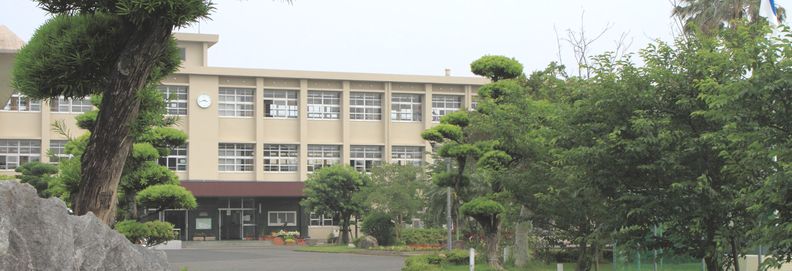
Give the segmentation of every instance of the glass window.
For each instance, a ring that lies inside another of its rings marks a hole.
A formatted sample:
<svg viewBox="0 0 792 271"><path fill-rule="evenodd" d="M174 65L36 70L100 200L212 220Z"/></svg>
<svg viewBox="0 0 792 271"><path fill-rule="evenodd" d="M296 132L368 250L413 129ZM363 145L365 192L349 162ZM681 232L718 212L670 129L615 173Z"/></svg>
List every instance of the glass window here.
<svg viewBox="0 0 792 271"><path fill-rule="evenodd" d="M23 94L21 94L15 91L12 94L9 100L6 105L2 109L2 111L23 112L41 112L41 101L32 99Z"/></svg>
<svg viewBox="0 0 792 271"><path fill-rule="evenodd" d="M65 159L72 158L72 155L65 153L65 144L69 141L65 140L50 140L50 145L48 155L51 163L58 163L61 159Z"/></svg>
<svg viewBox="0 0 792 271"><path fill-rule="evenodd" d="M167 114L170 115L187 115L188 101L188 88L185 86L177 86L159 85L158 88L166 102Z"/></svg>
<svg viewBox="0 0 792 271"><path fill-rule="evenodd" d="M478 100L478 96L472 96L471 99L471 106L470 110L473 111L477 109Z"/></svg>
<svg viewBox="0 0 792 271"><path fill-rule="evenodd" d="M271 172L293 172L297 171L298 163L298 145L286 144L265 144L263 152L264 164L264 171Z"/></svg>
<svg viewBox="0 0 792 271"><path fill-rule="evenodd" d="M311 214L310 212L310 225L313 226L336 226L337 224L338 223L334 222L333 216L329 215L318 215L312 212Z"/></svg>
<svg viewBox="0 0 792 271"><path fill-rule="evenodd" d="M461 108L462 104L462 96L454 95L432 95L432 118L434 122L439 122L441 117L449 113L457 111Z"/></svg>
<svg viewBox="0 0 792 271"><path fill-rule="evenodd" d="M57 99L50 100L50 106L51 112L70 113L82 113L87 112L93 109L93 106L90 101L90 97L79 99L67 99L62 96Z"/></svg>
<svg viewBox="0 0 792 271"><path fill-rule="evenodd" d="M308 119L339 119L340 109L340 92L328 91L308 91Z"/></svg>
<svg viewBox="0 0 792 271"><path fill-rule="evenodd" d="M171 170L176 171L186 171L187 165L187 145L183 145L171 149L170 154L166 156L159 158L159 164L167 167Z"/></svg>
<svg viewBox="0 0 792 271"><path fill-rule="evenodd" d="M268 90L264 89L264 97L265 117L274 118L298 118L298 93L294 90Z"/></svg>
<svg viewBox="0 0 792 271"><path fill-rule="evenodd" d="M12 170L23 164L32 161L40 161L41 151L41 142L37 140L0 140L0 170Z"/></svg>
<svg viewBox="0 0 792 271"><path fill-rule="evenodd" d="M422 102L421 95L417 94L392 94L392 101L391 116L392 120L399 121L422 121Z"/></svg>
<svg viewBox="0 0 792 271"><path fill-rule="evenodd" d="M382 163L383 157L383 146L350 146L350 165L356 169L361 172L370 172L373 167Z"/></svg>
<svg viewBox="0 0 792 271"><path fill-rule="evenodd" d="M423 161L423 147L413 146L392 146L392 157L391 161L398 164L403 165L410 165L421 166Z"/></svg>
<svg viewBox="0 0 792 271"><path fill-rule="evenodd" d="M249 171L253 171L254 159L254 144L230 143L219 143L219 150L218 159L219 171L233 172L235 171L240 172Z"/></svg>
<svg viewBox="0 0 792 271"><path fill-rule="evenodd" d="M382 112L382 94L378 93L350 92L350 118L354 120L381 120Z"/></svg>
<svg viewBox="0 0 792 271"><path fill-rule="evenodd" d="M245 117L253 117L254 101L254 89L240 88L219 88L219 95L218 108L220 116Z"/></svg>
<svg viewBox="0 0 792 271"><path fill-rule="evenodd" d="M332 165L339 164L341 160L341 145L308 145L308 149L307 154L308 158L307 163L307 168L308 172L313 172L323 167Z"/></svg>
<svg viewBox="0 0 792 271"><path fill-rule="evenodd" d="M295 211L268 211L268 226L297 226L297 216Z"/></svg>

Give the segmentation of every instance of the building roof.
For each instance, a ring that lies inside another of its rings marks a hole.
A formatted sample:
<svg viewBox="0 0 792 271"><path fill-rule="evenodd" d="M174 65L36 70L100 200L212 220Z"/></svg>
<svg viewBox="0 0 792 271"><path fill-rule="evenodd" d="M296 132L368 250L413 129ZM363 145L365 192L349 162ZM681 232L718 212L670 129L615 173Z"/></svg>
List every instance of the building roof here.
<svg viewBox="0 0 792 271"><path fill-rule="evenodd" d="M206 47L210 47L217 43L219 39L219 35L215 34L211 34L189 33L173 33L173 35L178 41L195 42L207 43L209 45Z"/></svg>
<svg viewBox="0 0 792 271"><path fill-rule="evenodd" d="M238 181L182 181L181 185L191 191L195 197L303 197L304 182L264 182Z"/></svg>
<svg viewBox="0 0 792 271"><path fill-rule="evenodd" d="M9 28L4 25L0 25L0 53L16 52L24 46L24 41L19 38L16 34L12 32Z"/></svg>

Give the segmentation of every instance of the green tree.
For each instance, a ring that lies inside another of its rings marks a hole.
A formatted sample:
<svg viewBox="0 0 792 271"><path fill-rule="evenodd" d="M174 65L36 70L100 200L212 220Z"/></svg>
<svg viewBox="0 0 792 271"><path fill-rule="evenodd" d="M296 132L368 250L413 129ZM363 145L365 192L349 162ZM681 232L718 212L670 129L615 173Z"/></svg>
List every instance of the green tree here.
<svg viewBox="0 0 792 271"><path fill-rule="evenodd" d="M107 224L112 223L115 215L115 203L117 199L117 189L128 154L132 151L133 142L131 132L140 112L140 91L159 81L178 67L179 60L172 34L174 28L182 27L208 16L212 9L212 3L207 0L167 0L65 1L37 0L42 9L56 16L39 28L30 41L17 55L13 75L13 86L32 98L47 99L63 96L70 98L80 98L93 94L103 94L101 105L104 110L100 111L82 160L80 192L73 201L76 214L84 214L90 211Z"/></svg>
<svg viewBox="0 0 792 271"><path fill-rule="evenodd" d="M344 165L333 165L335 166L324 167L310 175L305 182L304 193L305 197L300 203L308 210L318 214L329 215L337 215L340 220L342 236L340 241L344 244L349 244L349 234L350 220L352 216L360 214L364 208L364 203L357 195L363 187L367 186L368 180L368 176L355 170L354 168Z"/></svg>
<svg viewBox="0 0 792 271"><path fill-rule="evenodd" d="M22 183L27 183L36 188L38 195L43 198L50 198L49 185L54 174L58 172L57 166L50 164L42 163L38 161L31 161L33 162L26 163L16 168L15 171L22 174L17 176Z"/></svg>
<svg viewBox="0 0 792 271"><path fill-rule="evenodd" d="M388 215L391 220L395 221L396 226L395 230L396 238L400 238L400 231L405 221L409 221L413 217L426 206L426 197L424 194L427 187L422 168L411 165L386 164L373 168L370 178L370 185L361 189L360 196L369 208L374 211Z"/></svg>

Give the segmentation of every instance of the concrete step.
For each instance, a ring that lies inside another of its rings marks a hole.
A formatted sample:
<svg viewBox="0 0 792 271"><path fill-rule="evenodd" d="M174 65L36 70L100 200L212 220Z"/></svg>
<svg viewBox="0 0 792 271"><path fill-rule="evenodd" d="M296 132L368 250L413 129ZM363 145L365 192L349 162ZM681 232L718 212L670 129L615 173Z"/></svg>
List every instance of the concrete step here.
<svg viewBox="0 0 792 271"><path fill-rule="evenodd" d="M226 248L248 248L265 247L269 247L273 246L271 241L259 240L225 240L221 241L182 241L182 248L188 249L195 248L211 249Z"/></svg>

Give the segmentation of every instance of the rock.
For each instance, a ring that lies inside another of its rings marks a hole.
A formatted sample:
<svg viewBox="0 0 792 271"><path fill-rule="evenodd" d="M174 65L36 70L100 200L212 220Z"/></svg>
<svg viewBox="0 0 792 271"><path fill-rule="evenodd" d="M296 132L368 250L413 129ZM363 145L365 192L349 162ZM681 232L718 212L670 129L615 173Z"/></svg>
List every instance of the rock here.
<svg viewBox="0 0 792 271"><path fill-rule="evenodd" d="M376 238L372 236L369 236L367 235L360 240L357 245L359 247L365 249L378 246L378 242Z"/></svg>
<svg viewBox="0 0 792 271"><path fill-rule="evenodd" d="M82 216L69 215L65 204L58 198L40 199L32 186L15 182L0 182L0 270L170 270L165 252L147 249L131 243L123 236L102 223L92 213Z"/></svg>

